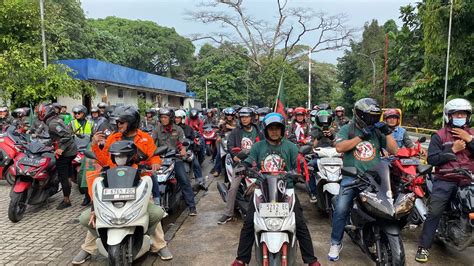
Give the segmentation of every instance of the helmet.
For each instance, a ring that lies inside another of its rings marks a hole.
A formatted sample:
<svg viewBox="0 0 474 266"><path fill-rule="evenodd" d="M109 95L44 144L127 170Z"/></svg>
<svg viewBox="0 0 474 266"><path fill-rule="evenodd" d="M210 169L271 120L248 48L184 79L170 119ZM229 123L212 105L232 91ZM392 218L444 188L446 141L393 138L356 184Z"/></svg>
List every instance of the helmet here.
<svg viewBox="0 0 474 266"><path fill-rule="evenodd" d="M330 110L331 108L331 106L327 103L322 103L320 104L319 105L319 110Z"/></svg>
<svg viewBox="0 0 474 266"><path fill-rule="evenodd" d="M135 144L131 141L127 141L121 140L123 141L118 141L113 143L110 147L109 150L110 155L111 153L111 158L112 162L119 166L132 165L130 164L136 163L135 162L137 158L138 150Z"/></svg>
<svg viewBox="0 0 474 266"><path fill-rule="evenodd" d="M237 113L242 107L240 105L235 105L231 107L234 109Z"/></svg>
<svg viewBox="0 0 474 266"><path fill-rule="evenodd" d="M98 113L100 111L98 107L92 107L91 109L91 113Z"/></svg>
<svg viewBox="0 0 474 266"><path fill-rule="evenodd" d="M74 107L73 106L72 112L75 113L84 113L86 115L88 111L86 107L82 105L78 105Z"/></svg>
<svg viewBox="0 0 474 266"><path fill-rule="evenodd" d="M52 104L39 104L36 109L37 109L37 116L40 121L45 121L51 117L57 115L55 109Z"/></svg>
<svg viewBox="0 0 474 266"><path fill-rule="evenodd" d="M319 127L329 127L331 124L333 120L333 118L331 114L326 110L321 110L317 112L316 118L316 122Z"/></svg>
<svg viewBox="0 0 474 266"><path fill-rule="evenodd" d="M99 102L97 105L98 108L106 108L107 106L107 104L103 102Z"/></svg>
<svg viewBox="0 0 474 266"><path fill-rule="evenodd" d="M310 113L310 118L312 122L316 122L316 116L318 112L317 110L312 110Z"/></svg>
<svg viewBox="0 0 474 266"><path fill-rule="evenodd" d="M239 113L239 117L253 117L255 113L253 109L249 107L243 107L239 110L238 115Z"/></svg>
<svg viewBox="0 0 474 266"><path fill-rule="evenodd" d="M193 108L192 108L189 113L189 115L191 119L195 119L198 118L199 112L197 109Z"/></svg>
<svg viewBox="0 0 474 266"><path fill-rule="evenodd" d="M293 112L294 112L294 115L306 115L307 112L305 108L303 107L298 107L296 108L295 108Z"/></svg>
<svg viewBox="0 0 474 266"><path fill-rule="evenodd" d="M313 106L313 110L319 111L318 110L321 108L317 105L314 105L316 106Z"/></svg>
<svg viewBox="0 0 474 266"><path fill-rule="evenodd" d="M15 118L19 118L23 117L27 115L27 113L25 109L26 108L19 108L15 109L12 113L12 116Z"/></svg>
<svg viewBox="0 0 474 266"><path fill-rule="evenodd" d="M390 117L395 117L399 119L400 119L400 112L396 109L395 109L391 108L393 109L388 109L383 112L383 119L385 120Z"/></svg>
<svg viewBox="0 0 474 266"><path fill-rule="evenodd" d="M175 117L179 117L183 119L187 118L186 117L186 112L182 110L177 110L175 113Z"/></svg>
<svg viewBox="0 0 474 266"><path fill-rule="evenodd" d="M338 106L335 108L335 112L341 111L344 112L345 111L344 107L340 106Z"/></svg>
<svg viewBox="0 0 474 266"><path fill-rule="evenodd" d="M104 112L104 116L108 119L109 117L110 119L112 114L116 108L116 106L114 105L110 105L106 107Z"/></svg>
<svg viewBox="0 0 474 266"><path fill-rule="evenodd" d="M268 107L264 107L256 109L256 113L260 116L264 116L271 112L271 109Z"/></svg>
<svg viewBox="0 0 474 266"><path fill-rule="evenodd" d="M120 106L116 108L115 109L111 115L111 118L113 118L115 122L118 121L123 121L128 123L128 126L126 132L128 132L132 130L138 129L140 124L140 115L137 109L131 106L127 105L125 106Z"/></svg>
<svg viewBox="0 0 474 266"><path fill-rule="evenodd" d="M0 112L8 112L8 110L9 112L8 107L2 106L4 107L0 107Z"/></svg>
<svg viewBox="0 0 474 266"><path fill-rule="evenodd" d="M264 129L264 133L266 138L268 139L269 137L267 131L268 127L273 124L277 124L281 129L282 137L283 137L285 130L285 120L283 116L281 114L272 112L274 113L270 113L265 116L263 121Z"/></svg>
<svg viewBox="0 0 474 266"><path fill-rule="evenodd" d="M169 118L174 118L174 111L171 109L167 107L163 107L159 109L158 116L162 116L163 115L171 117Z"/></svg>
<svg viewBox="0 0 474 266"><path fill-rule="evenodd" d="M288 108L287 110L287 114L288 116L292 116L294 111L294 109L292 108Z"/></svg>
<svg viewBox="0 0 474 266"><path fill-rule="evenodd" d="M231 107L227 107L229 108L225 108L223 111L224 115L229 116L229 115L234 116L236 113L235 109Z"/></svg>
<svg viewBox="0 0 474 266"><path fill-rule="evenodd" d="M357 101L354 106L354 115L356 124L360 127L363 128L367 126L372 126L380 120L381 110L378 103L375 99L371 98L364 98Z"/></svg>
<svg viewBox="0 0 474 266"><path fill-rule="evenodd" d="M472 109L470 102L464 99L460 98L456 98L447 102L444 108L443 117L446 123L450 124L452 127L452 118L449 118L449 116L456 112L460 111L464 111L468 113L467 119L465 125L469 125L471 121Z"/></svg>

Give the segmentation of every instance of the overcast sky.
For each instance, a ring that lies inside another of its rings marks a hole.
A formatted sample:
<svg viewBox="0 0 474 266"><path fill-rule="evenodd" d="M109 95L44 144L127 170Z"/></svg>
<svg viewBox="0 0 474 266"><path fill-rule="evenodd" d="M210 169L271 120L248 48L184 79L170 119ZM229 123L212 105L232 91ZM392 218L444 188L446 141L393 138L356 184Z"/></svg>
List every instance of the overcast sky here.
<svg viewBox="0 0 474 266"><path fill-rule="evenodd" d="M201 33L222 31L217 25L210 26L186 20L185 17L185 12L193 9L202 0L82 0L82 6L88 18L104 18L108 16L115 16L130 19L151 20L163 26L174 27L179 34L186 36L195 33ZM414 0L300 0L296 1L289 0L291 6L307 7L330 14L345 13L348 18L348 26L356 28L362 28L365 22L377 19L381 25L388 19L394 19L400 27L399 12L399 7L405 5L418 2ZM275 16L277 11L275 4L275 0L245 0L244 3L245 8L250 11L252 15L271 22L276 20ZM314 54L313 58L319 61L333 63L337 63L337 58L342 55L343 51L330 51ZM307 44L311 44L311 39L308 38L303 41Z"/></svg>

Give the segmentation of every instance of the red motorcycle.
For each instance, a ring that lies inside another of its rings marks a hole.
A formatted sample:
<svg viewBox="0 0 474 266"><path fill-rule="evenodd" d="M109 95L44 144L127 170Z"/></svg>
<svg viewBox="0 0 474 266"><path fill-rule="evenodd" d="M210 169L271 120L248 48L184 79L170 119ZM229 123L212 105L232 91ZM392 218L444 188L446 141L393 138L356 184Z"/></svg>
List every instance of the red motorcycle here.
<svg viewBox="0 0 474 266"><path fill-rule="evenodd" d="M426 137L421 137L416 143L415 147L411 148L400 148L397 153L392 159L392 172L394 177L398 177L401 185L399 189L414 193L415 199L413 211L410 218L410 223L418 225L424 222L427 212L427 208L424 202L425 193L424 188L426 182L426 176L430 174L432 170L432 165L422 164L420 159L421 143L426 141Z"/></svg>
<svg viewBox="0 0 474 266"><path fill-rule="evenodd" d="M6 180L8 184L13 185L15 180L13 176L9 174L8 169L13 165L14 159L21 151L21 145L27 142L23 135L21 135L15 132L7 132L0 134L0 180L2 179Z"/></svg>
<svg viewBox="0 0 474 266"><path fill-rule="evenodd" d="M213 155L213 158L217 151L216 148L217 148L216 144L218 127L214 125L210 124L208 124L203 127L204 129L203 136L205 141L206 149L206 155L209 156Z"/></svg>
<svg viewBox="0 0 474 266"><path fill-rule="evenodd" d="M58 192L59 186L59 182L56 175L56 161L53 147L44 144L39 142L32 142L22 146L21 151L14 159L13 167L9 167L9 172L15 179L14 185L10 194L10 201L8 209L8 216L11 221L15 223L22 219L28 205L37 205L45 203L50 197Z"/></svg>

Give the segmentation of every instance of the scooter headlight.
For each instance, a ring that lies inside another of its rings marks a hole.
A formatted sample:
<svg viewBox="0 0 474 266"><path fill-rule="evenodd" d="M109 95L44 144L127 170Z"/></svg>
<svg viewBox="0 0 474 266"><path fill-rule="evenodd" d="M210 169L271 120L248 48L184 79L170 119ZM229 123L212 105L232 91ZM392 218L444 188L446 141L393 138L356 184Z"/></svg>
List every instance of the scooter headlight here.
<svg viewBox="0 0 474 266"><path fill-rule="evenodd" d="M279 218L268 218L264 220L267 228L271 231L279 231L281 228L283 223L283 219Z"/></svg>

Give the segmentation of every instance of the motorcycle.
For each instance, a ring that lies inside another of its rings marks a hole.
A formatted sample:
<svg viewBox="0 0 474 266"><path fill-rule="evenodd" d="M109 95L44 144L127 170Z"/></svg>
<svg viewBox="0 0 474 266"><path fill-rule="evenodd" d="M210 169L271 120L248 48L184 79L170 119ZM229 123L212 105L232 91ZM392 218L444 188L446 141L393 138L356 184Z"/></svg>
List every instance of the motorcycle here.
<svg viewBox="0 0 474 266"><path fill-rule="evenodd" d="M235 207L239 214L244 219L247 213L250 202L250 196L246 193L248 188L257 180L253 177L247 176L241 181L238 192L236 196ZM230 153L226 155L225 164L226 171L229 181L227 185L222 182L217 182L217 188L220 194L223 201L227 203L227 195L232 183L235 182L234 167L234 163ZM237 153L237 157L241 160L245 160L249 154L243 151L238 147L233 149L233 153Z"/></svg>
<svg viewBox="0 0 474 266"><path fill-rule="evenodd" d="M203 136L205 141L206 149L206 155L214 157L216 153L216 147L217 133L218 127L214 125L210 124L206 124L203 128L204 128Z"/></svg>
<svg viewBox="0 0 474 266"><path fill-rule="evenodd" d="M220 158L216 158L216 160L220 160L219 159L222 161L222 165L226 165L228 150L227 144L228 140L229 135L230 137L230 132L226 132L223 134L221 134L221 137L219 145L220 153ZM227 183L229 179L227 171L228 170L224 171L225 176L225 180Z"/></svg>
<svg viewBox="0 0 474 266"><path fill-rule="evenodd" d="M399 193L397 197L393 197L389 168L389 162L383 160L372 169L363 173L358 173L357 169L353 167L346 167L342 168L342 175L347 176L356 177L355 181L344 189L358 189L360 192L354 201L354 205L351 212L349 224L345 226L345 231L351 238L361 249L365 253L378 265L405 265L405 253L403 243L400 234L401 229L406 225L409 215L413 208L415 197L414 193Z"/></svg>
<svg viewBox="0 0 474 266"><path fill-rule="evenodd" d="M127 165L119 165L116 167L105 170L101 175L95 179L92 186L93 200L96 216L96 229L98 237L96 241L99 253L107 257L110 265L131 265L133 261L137 259L150 250L150 238L147 234L149 223L149 218L147 210L152 191L152 181L149 173L140 165L138 169ZM85 151L86 158L96 159L95 155L90 151ZM154 155L162 154L166 149L158 148ZM110 149L112 150L114 146L126 141L120 141L111 145Z"/></svg>
<svg viewBox="0 0 474 266"><path fill-rule="evenodd" d="M27 141L24 135L18 133L14 132L7 132L0 134L0 179L6 180L8 184L13 185L15 180L13 176L9 174L9 168L14 164L14 159L21 151L21 146Z"/></svg>
<svg viewBox="0 0 474 266"><path fill-rule="evenodd" d="M10 201L8 211L8 216L11 221L15 223L22 219L28 205L38 205L47 202L48 198L57 193L59 188L59 181L56 174L55 157L53 147L45 145L39 142L32 142L22 146L22 151L14 159L14 166L9 168L9 172L15 179L10 196Z"/></svg>
<svg viewBox="0 0 474 266"><path fill-rule="evenodd" d="M316 198L317 196L317 201L316 205L317 209L326 214L332 219L333 212L336 198L339 194L340 187L340 183L342 179L341 169L343 164L342 158L342 154L337 152L335 148L331 147L322 147L313 149L314 154L316 155L318 168L317 176L318 176L316 184L317 189Z"/></svg>
<svg viewBox="0 0 474 266"><path fill-rule="evenodd" d="M467 247L474 246L474 174L468 170L463 168L452 169L441 170L439 171L445 174L457 174L464 175L471 178L471 182L469 186L458 187L456 195L451 202L448 209L444 213L440 220L439 226L436 234L436 238L446 245L456 250L461 251L465 250ZM431 193L432 183L432 178L427 179L429 191Z"/></svg>

